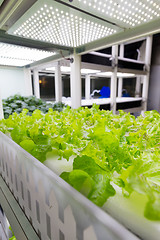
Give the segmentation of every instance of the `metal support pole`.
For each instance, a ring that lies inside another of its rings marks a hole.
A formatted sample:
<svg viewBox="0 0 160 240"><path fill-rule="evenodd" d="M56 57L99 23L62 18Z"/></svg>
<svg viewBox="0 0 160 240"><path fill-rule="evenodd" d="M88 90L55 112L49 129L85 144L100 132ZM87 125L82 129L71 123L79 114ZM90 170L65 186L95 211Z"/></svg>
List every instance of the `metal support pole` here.
<svg viewBox="0 0 160 240"><path fill-rule="evenodd" d="M137 76L136 81L135 93L135 97L140 97L141 85L141 77L139 76Z"/></svg>
<svg viewBox="0 0 160 240"><path fill-rule="evenodd" d="M121 77L119 77L118 82L118 97L122 97L122 93L123 83L123 78Z"/></svg>
<svg viewBox="0 0 160 240"><path fill-rule="evenodd" d="M152 50L152 42L153 38L152 36L148 36L146 40L146 44L145 57L145 62L147 71L147 75L145 77L144 75L144 80L142 92L143 106L143 111L146 111L147 109L148 92L149 85L150 69L151 58Z"/></svg>
<svg viewBox="0 0 160 240"><path fill-rule="evenodd" d="M3 119L4 118L3 107L1 95L1 92L0 95L0 119Z"/></svg>
<svg viewBox="0 0 160 240"><path fill-rule="evenodd" d="M55 67L55 98L56 102L62 102L62 80L61 73L60 62L57 62L56 66Z"/></svg>
<svg viewBox="0 0 160 240"><path fill-rule="evenodd" d="M71 70L70 82L71 90L71 107L76 109L77 108L81 106L81 91L82 93L81 86L81 57L75 53L74 53L71 58L71 64L70 62Z"/></svg>
<svg viewBox="0 0 160 240"><path fill-rule="evenodd" d="M26 96L30 96L33 95L32 87L31 74L31 70L26 68L24 68L24 72L25 86L25 94Z"/></svg>
<svg viewBox="0 0 160 240"><path fill-rule="evenodd" d="M123 58L124 56L124 44L121 44L120 47L120 52L119 56Z"/></svg>
<svg viewBox="0 0 160 240"><path fill-rule="evenodd" d="M90 91L91 83L90 79L90 75L87 74L85 77L85 99L90 99L90 93L91 95Z"/></svg>
<svg viewBox="0 0 160 240"><path fill-rule="evenodd" d="M113 72L111 78L111 109L113 112L113 114L116 114L116 101L117 85L117 73L118 57L118 45L114 45L113 47L112 45L112 60Z"/></svg>
<svg viewBox="0 0 160 240"><path fill-rule="evenodd" d="M40 98L40 92L39 77L38 70L33 70L33 79L34 85L33 83L34 87L34 95L38 98Z"/></svg>

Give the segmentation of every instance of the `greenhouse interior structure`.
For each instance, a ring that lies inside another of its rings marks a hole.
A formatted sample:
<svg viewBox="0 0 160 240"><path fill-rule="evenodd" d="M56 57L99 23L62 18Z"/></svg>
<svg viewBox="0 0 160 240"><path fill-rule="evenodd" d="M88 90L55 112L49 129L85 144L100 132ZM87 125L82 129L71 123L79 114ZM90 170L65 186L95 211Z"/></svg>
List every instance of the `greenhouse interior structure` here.
<svg viewBox="0 0 160 240"><path fill-rule="evenodd" d="M18 0L0 0L0 240L160 240L160 231L160 0Z"/></svg>

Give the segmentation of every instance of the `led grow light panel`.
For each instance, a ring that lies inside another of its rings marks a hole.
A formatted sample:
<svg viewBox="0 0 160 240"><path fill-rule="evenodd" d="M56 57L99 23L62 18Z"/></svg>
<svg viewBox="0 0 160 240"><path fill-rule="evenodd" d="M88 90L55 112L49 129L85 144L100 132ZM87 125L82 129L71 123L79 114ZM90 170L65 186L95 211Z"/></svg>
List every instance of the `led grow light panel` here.
<svg viewBox="0 0 160 240"><path fill-rule="evenodd" d="M123 78L128 77L135 77L135 74L129 73L125 73L117 72L117 77L123 77L121 78L125 77ZM100 72L102 73L97 73L97 76L111 77L113 73L111 72Z"/></svg>
<svg viewBox="0 0 160 240"><path fill-rule="evenodd" d="M56 54L57 53L45 51L31 48L18 46L9 44L1 43L0 44L0 65L17 66L24 66L31 63L48 57Z"/></svg>
<svg viewBox="0 0 160 240"><path fill-rule="evenodd" d="M99 73L100 71L99 70L89 69L81 69L81 74L90 74ZM71 69L71 67L63 66L61 66L61 71L64 73L70 73ZM46 68L46 70L53 71L55 71L55 67L49 67L51 68Z"/></svg>
<svg viewBox="0 0 160 240"><path fill-rule="evenodd" d="M146 22L149 22L160 17L160 0L78 0L74 1L74 0L69 4L71 5L96 15L100 17L115 23L121 26L130 28L135 26L140 25ZM67 1L63 0L62 1L66 3L66 2Z"/></svg>
<svg viewBox="0 0 160 240"><path fill-rule="evenodd" d="M18 21L8 32L12 34L27 38L48 42L61 45L72 47L76 47L116 33L122 30L117 27L106 22L88 15L57 2L52 0L38 0Z"/></svg>

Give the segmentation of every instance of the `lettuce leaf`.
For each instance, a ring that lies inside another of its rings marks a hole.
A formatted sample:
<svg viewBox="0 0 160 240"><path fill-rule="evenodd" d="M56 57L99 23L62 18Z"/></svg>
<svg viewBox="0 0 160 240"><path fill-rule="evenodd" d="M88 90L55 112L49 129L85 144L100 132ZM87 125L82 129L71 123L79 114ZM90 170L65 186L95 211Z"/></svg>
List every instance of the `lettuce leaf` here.
<svg viewBox="0 0 160 240"><path fill-rule="evenodd" d="M93 202L99 206L103 206L103 205L109 197L113 196L115 195L115 191L111 184L110 183L110 173L101 168L98 164L95 163L94 159L91 158L87 156L83 155L84 156L80 157L79 156L74 159L73 165L73 169L74 170L69 173L63 173L62 172L61 177L79 191L85 195Z"/></svg>

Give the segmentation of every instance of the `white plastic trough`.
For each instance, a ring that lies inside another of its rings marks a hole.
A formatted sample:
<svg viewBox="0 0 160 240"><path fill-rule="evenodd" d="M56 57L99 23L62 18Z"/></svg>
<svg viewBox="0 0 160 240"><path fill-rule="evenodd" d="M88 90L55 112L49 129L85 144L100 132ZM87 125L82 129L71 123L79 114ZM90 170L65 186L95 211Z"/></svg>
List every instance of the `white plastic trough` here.
<svg viewBox="0 0 160 240"><path fill-rule="evenodd" d="M138 240L138 238L109 215L91 202L81 194L74 189L53 172L24 150L7 136L0 132L0 174L8 186L8 187L23 210L23 211L38 234L40 239L45 240Z"/></svg>

